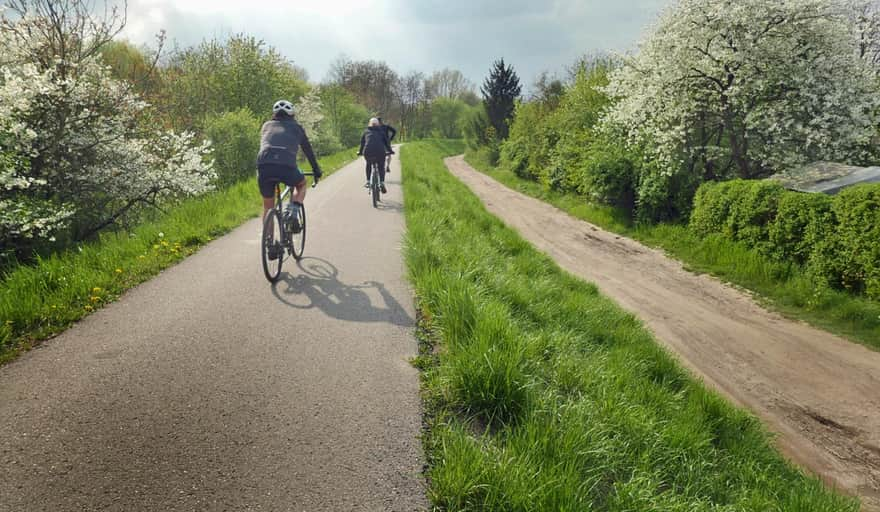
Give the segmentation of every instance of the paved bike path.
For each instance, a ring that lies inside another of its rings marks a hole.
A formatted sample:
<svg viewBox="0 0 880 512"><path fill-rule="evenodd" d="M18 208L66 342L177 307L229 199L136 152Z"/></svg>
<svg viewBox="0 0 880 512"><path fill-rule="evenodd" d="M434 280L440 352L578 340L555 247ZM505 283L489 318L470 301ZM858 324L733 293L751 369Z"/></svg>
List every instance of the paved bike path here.
<svg viewBox="0 0 880 512"><path fill-rule="evenodd" d="M404 227L399 167L395 161L382 208L374 211L363 187L363 163L354 162L309 191L306 257L299 268L289 259L280 282L273 288L263 277L259 259L259 221L251 221L48 342L0 370L0 511L163 510L412 510L427 507L422 480L421 417L417 372L407 362L418 350L413 337L414 310L399 248Z"/></svg>

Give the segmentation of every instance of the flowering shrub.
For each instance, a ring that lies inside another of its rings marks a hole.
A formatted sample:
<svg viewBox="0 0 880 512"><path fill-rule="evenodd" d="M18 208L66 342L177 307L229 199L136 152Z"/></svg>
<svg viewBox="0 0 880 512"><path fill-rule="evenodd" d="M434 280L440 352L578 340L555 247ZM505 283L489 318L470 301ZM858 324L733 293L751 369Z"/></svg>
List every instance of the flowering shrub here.
<svg viewBox="0 0 880 512"><path fill-rule="evenodd" d="M343 149L339 138L333 133L328 123L324 121L325 117L322 112L321 92L319 87L314 87L295 104L295 116L298 122L303 126L317 156L323 156L337 152Z"/></svg>
<svg viewBox="0 0 880 512"><path fill-rule="evenodd" d="M209 189L214 176L206 144L196 141L191 133L165 132L137 123L147 106L126 83L115 79L100 59L99 46L114 34L112 23L78 23L63 17L57 20L29 12L20 12L14 17L0 16L0 133L0 151L4 156L0 170L0 201L3 205L0 232L0 248L22 250L21 238L47 237L69 226L68 236L79 239L125 219L144 205L154 205L163 198L197 194ZM78 2L63 4L71 17L89 15Z"/></svg>
<svg viewBox="0 0 880 512"><path fill-rule="evenodd" d="M615 100L602 123L623 132L629 145L642 151L659 165L644 168L639 180L639 204L660 209L667 195L661 191L675 183L691 186L690 194L702 180L763 177L775 171L817 160L859 162L869 157L870 141L878 124L877 86L869 59L859 57L859 28L841 0L721 0L682 0L662 16L652 34L642 43L639 53L613 74L606 90Z"/></svg>

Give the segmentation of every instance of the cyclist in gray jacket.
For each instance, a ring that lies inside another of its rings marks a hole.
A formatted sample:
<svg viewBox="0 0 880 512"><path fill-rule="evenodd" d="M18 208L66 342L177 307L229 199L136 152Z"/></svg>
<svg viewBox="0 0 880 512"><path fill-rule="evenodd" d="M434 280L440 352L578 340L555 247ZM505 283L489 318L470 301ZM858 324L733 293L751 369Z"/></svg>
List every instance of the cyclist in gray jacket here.
<svg viewBox="0 0 880 512"><path fill-rule="evenodd" d="M281 100L274 103L272 119L263 124L261 131L261 144L257 159L259 189L263 198L264 218L268 210L274 207L274 191L276 184L283 183L295 189L291 199L294 204L302 205L306 192L306 182L305 177L298 167L297 162L298 149L301 147L312 168L315 180L319 179L322 174L306 133L300 124L293 118L294 108L289 101Z"/></svg>

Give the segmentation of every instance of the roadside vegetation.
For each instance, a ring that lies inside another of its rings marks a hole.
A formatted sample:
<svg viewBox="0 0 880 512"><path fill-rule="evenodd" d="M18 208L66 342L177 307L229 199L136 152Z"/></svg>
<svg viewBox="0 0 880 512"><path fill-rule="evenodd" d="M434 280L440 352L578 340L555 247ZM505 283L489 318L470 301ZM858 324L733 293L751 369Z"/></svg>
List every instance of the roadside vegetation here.
<svg viewBox="0 0 880 512"><path fill-rule="evenodd" d="M304 69L266 43L244 33L208 39L190 47L168 50L161 32L152 46L137 47L118 37L126 21L125 2L109 2L105 11L84 0L0 0L0 185L0 362L9 360L26 347L55 333L97 308L255 214L260 207L254 179L260 129L276 99L294 101L297 121L304 126L326 174L354 158L355 147L369 118L378 112L399 129L399 140L437 135L459 137L459 120L479 103L471 85L457 69L399 75L384 62L338 59L323 83L312 83Z"/></svg>
<svg viewBox="0 0 880 512"><path fill-rule="evenodd" d="M461 143L417 143L402 148L407 236L405 251L410 278L416 291L425 343L420 357L429 426L425 441L429 465L429 496L440 510L644 510L689 511L701 510L858 511L857 502L834 494L784 461L756 419L736 409L695 381L661 348L639 321L599 294L595 286L568 275L486 211L478 198L446 171L441 158L462 151Z"/></svg>
<svg viewBox="0 0 880 512"><path fill-rule="evenodd" d="M787 316L805 321L815 326L849 338L876 350L880 350L880 303L873 299L829 286L817 278L814 271L799 263L774 257L741 241L737 241L724 231L701 234L684 223L636 223L624 209L596 203L586 196L569 191L554 190L534 181L519 176L503 165L492 166L484 152L468 151L465 156L469 164L510 188L552 204L573 216L654 247L660 248L679 260L691 271L709 273L737 286L757 293L757 299L767 306Z"/></svg>
<svg viewBox="0 0 880 512"><path fill-rule="evenodd" d="M0 363L8 361L35 344L60 332L77 320L113 301L126 290L148 279L194 252L213 239L230 231L249 219L259 215L262 208L254 180L244 180L217 191L181 202L164 213L155 213L130 230L120 230L104 233L97 239L11 269L0 280L0 353ZM319 159L326 176L352 160L355 150L350 149Z"/></svg>
<svg viewBox="0 0 880 512"><path fill-rule="evenodd" d="M880 251L875 230L880 220L880 185L859 185L834 198L786 191L766 178L820 160L867 166L880 162L879 130L880 16L876 3L865 0L799 0L777 3L749 0L735 6L706 0L685 0L667 8L634 54L626 57L588 56L577 61L560 77L541 75L525 98L519 95L519 79L513 71L493 69L483 86L484 110L464 119L469 163L508 185L548 201L581 218L666 250L695 270L708 272L757 293L782 312L880 349ZM493 107L503 101L511 110Z"/></svg>

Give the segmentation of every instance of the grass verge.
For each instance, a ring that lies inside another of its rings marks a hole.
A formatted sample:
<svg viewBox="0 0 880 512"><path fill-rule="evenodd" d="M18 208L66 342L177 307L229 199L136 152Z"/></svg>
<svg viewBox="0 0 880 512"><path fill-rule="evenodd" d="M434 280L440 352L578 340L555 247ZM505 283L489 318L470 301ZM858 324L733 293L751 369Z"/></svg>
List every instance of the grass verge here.
<svg viewBox="0 0 880 512"><path fill-rule="evenodd" d="M591 204L582 196L550 190L538 183L521 178L510 170L490 165L484 155L478 152L468 152L465 158L472 166L512 189L552 204L573 216L663 250L681 261L689 270L711 274L735 285L757 293L759 300L766 306L790 318L794 318L858 342L875 350L880 350L880 303L823 286L819 286L804 269L797 265L777 262L746 246L717 235L699 237L681 224L633 225L623 211L610 207Z"/></svg>
<svg viewBox="0 0 880 512"><path fill-rule="evenodd" d="M261 204L255 180L249 179L201 197L185 200L154 219L143 223L131 230L104 234L96 242L84 244L78 248L37 260L34 264L18 266L5 274L0 282L0 364L10 361L38 342L54 336L78 320L114 300L126 290L154 276L159 272L198 250L202 245L242 224L246 220L260 214ZM326 177L354 159L354 150L349 149L319 160Z"/></svg>
<svg viewBox="0 0 880 512"><path fill-rule="evenodd" d="M420 142L407 145L402 152L407 229L406 260L419 303L421 332L437 345L420 356L429 428L424 440L429 461L429 497L440 510L473 510L732 511L736 510L811 511L856 511L857 501L834 494L781 459L756 419L733 407L689 377L633 317L599 294L595 286L571 277L486 211L477 197L447 172L441 158L456 149Z"/></svg>

